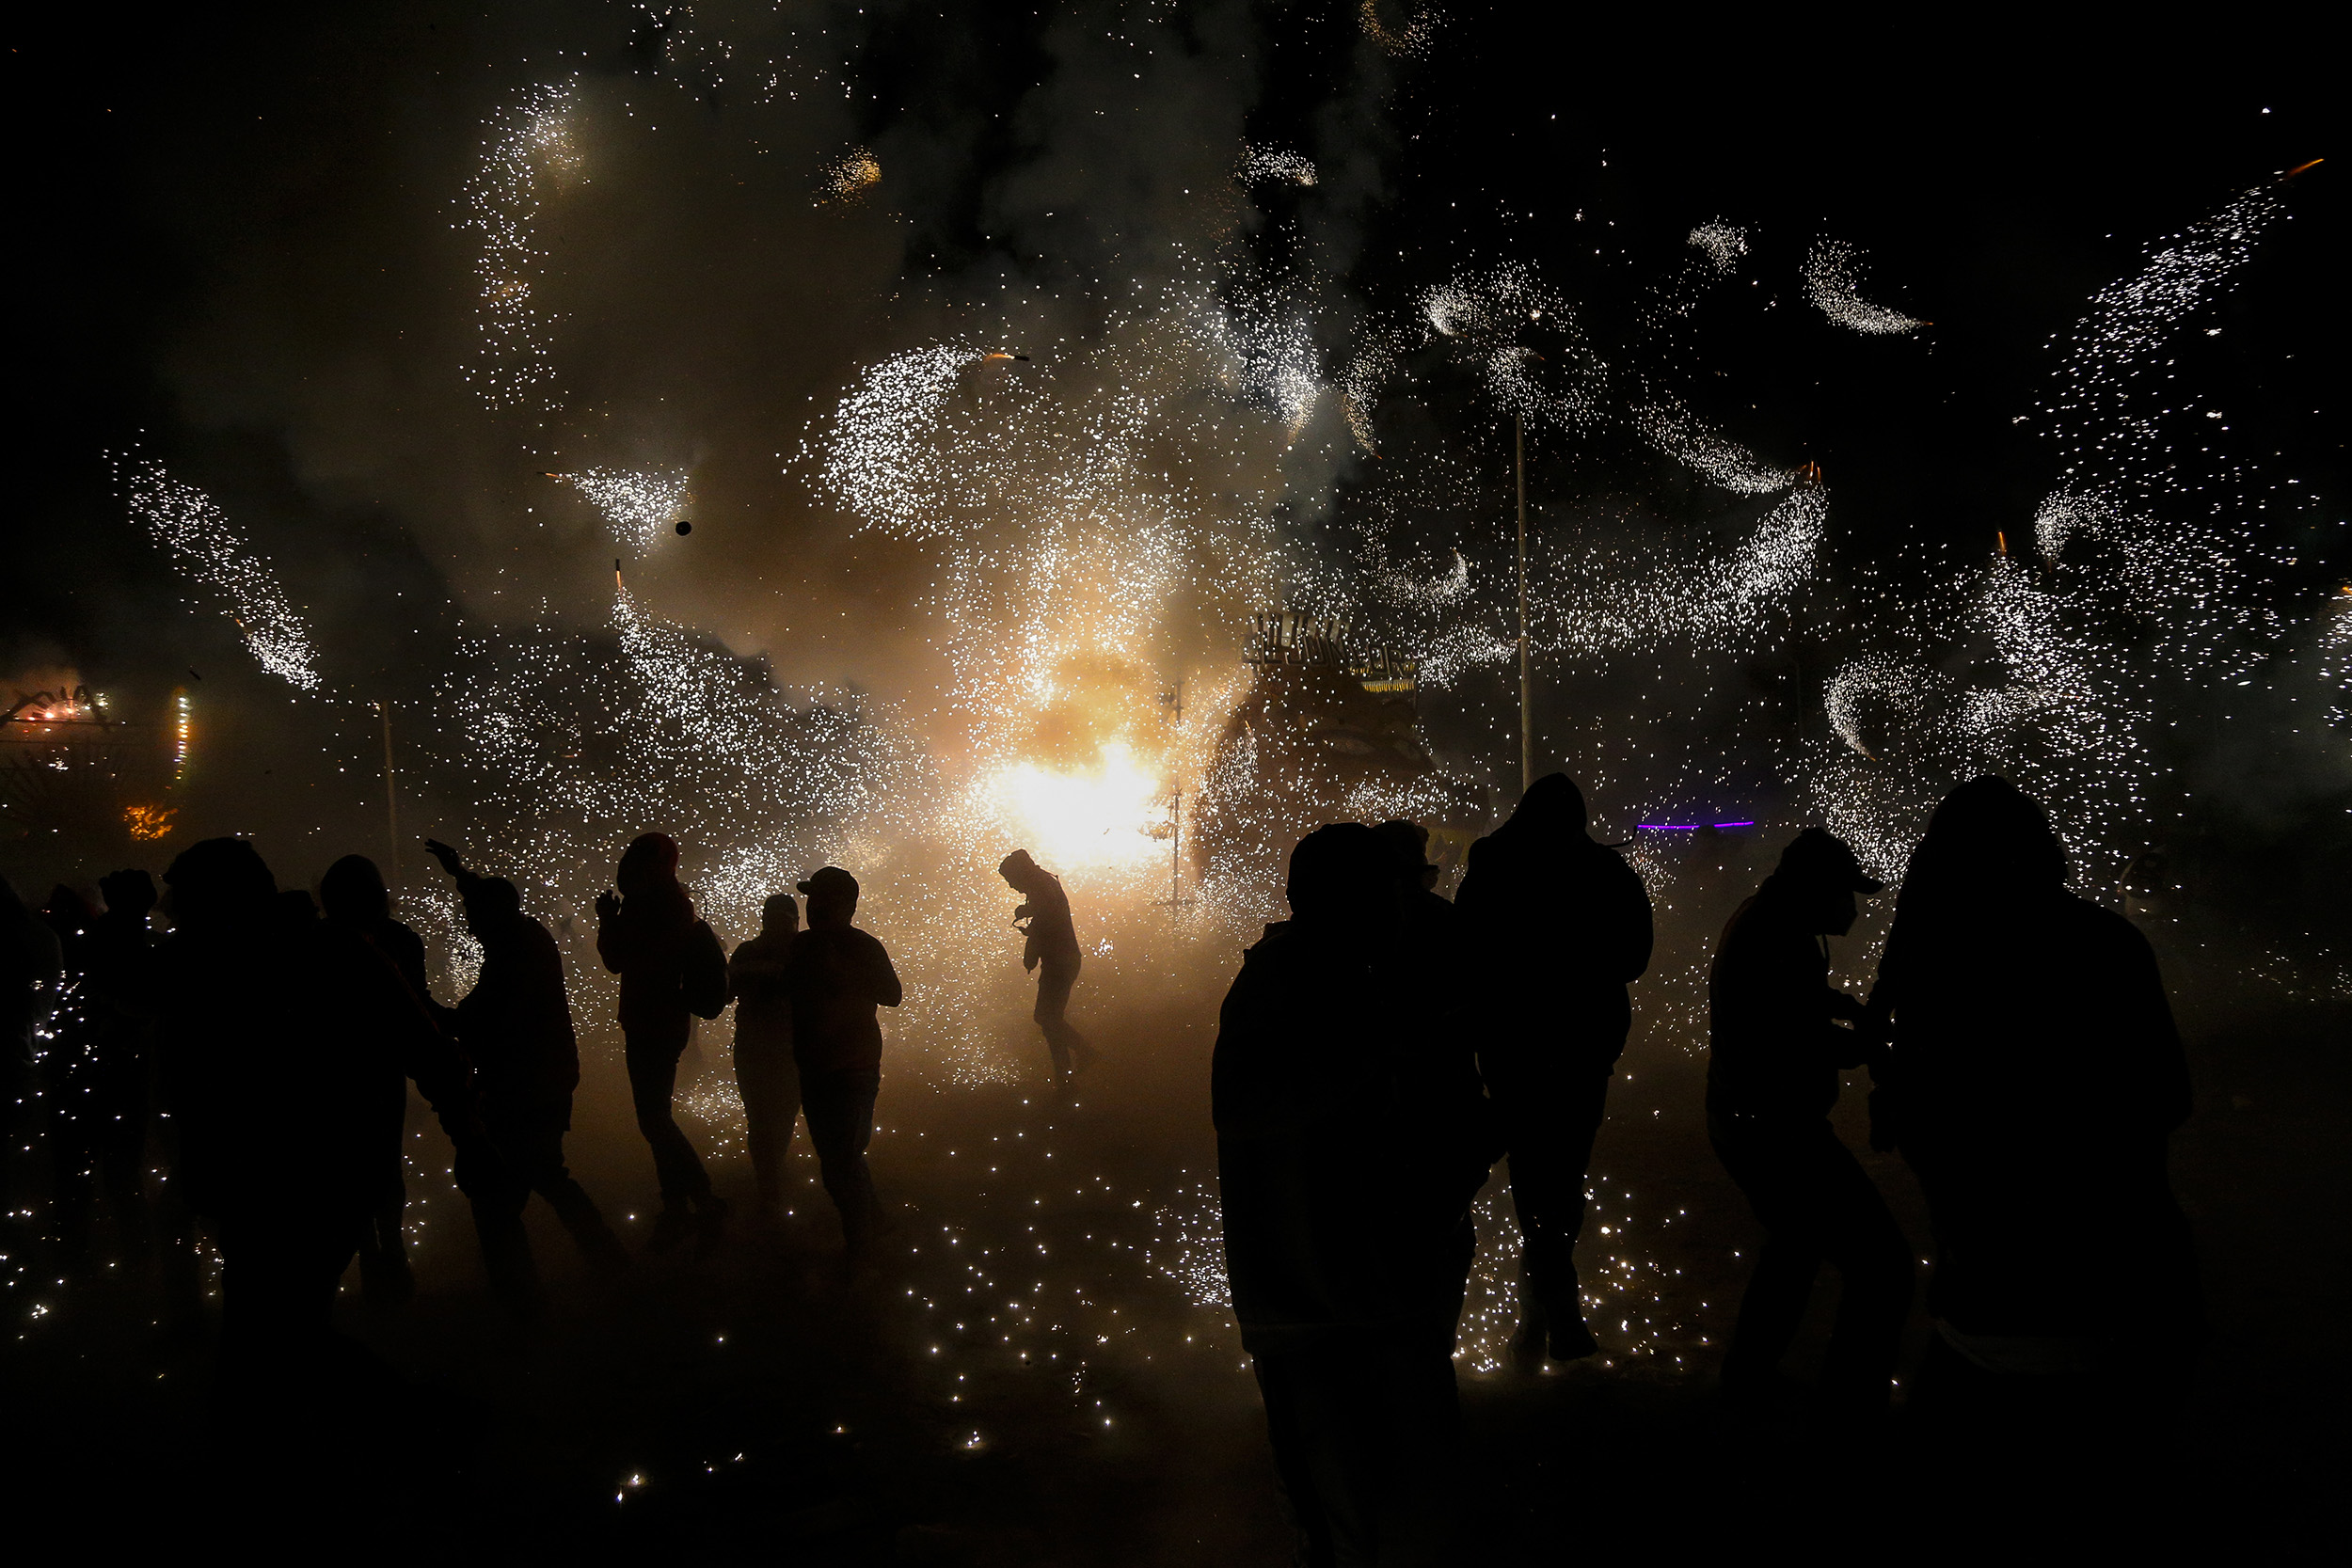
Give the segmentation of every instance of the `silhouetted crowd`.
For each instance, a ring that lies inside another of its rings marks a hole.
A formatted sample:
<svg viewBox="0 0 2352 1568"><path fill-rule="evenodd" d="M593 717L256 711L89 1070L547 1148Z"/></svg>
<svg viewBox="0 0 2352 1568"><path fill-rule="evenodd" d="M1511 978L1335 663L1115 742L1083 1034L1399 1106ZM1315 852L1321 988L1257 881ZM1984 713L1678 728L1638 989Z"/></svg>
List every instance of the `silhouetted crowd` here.
<svg viewBox="0 0 2352 1568"><path fill-rule="evenodd" d="M1788 1391L1781 1370L1823 1265L1839 1275L1839 1308L1808 1417L1814 1438L1851 1455L1882 1434L1914 1288L1913 1250L1875 1183L1831 1125L1843 1069L1869 1068L1872 1146L1902 1153L1925 1192L1938 1259L1927 1304L1936 1330L1907 1402L1946 1453L2038 1452L2078 1480L2142 1448L2177 1399L2204 1331L2192 1252L2166 1172L2167 1139L2189 1114L2186 1066L2149 943L2125 919L2069 892L2060 841L2039 806L2001 779L1979 778L1945 799L1912 860L1873 990L1862 1000L1832 985L1825 939L1851 928L1859 897L1882 891L1846 845L1819 828L1802 832L1722 933L1709 975L1708 1139L1766 1232L1720 1373L1731 1412L1773 1407ZM1279 1475L1307 1564L1431 1564L1456 1561L1463 1533L1454 1353L1472 1255L1470 1207L1497 1159L1506 1159L1522 1247L1522 1318L1509 1348L1521 1370L1596 1354L1574 1267L1591 1152L1630 1022L1628 987L1648 965L1653 924L1644 883L1612 847L1594 842L1577 786L1558 773L1535 782L1506 823L1472 847L1454 903L1435 895L1422 831L1407 823L1321 827L1292 852L1286 891L1293 914L1251 947L1224 1004L1214 1065L1214 1099L1232 1307L1256 1369Z"/></svg>
<svg viewBox="0 0 2352 1568"><path fill-rule="evenodd" d="M1796 1393L1781 1370L1825 1264L1840 1280L1835 1327L1808 1410L1817 1434L1867 1444L1885 1420L1914 1287L1914 1246L1830 1118L1845 1069L1868 1069L1870 1144L1901 1153L1926 1196L1937 1258L1927 1304L1936 1332L1909 1393L1909 1409L1950 1433L2145 1434L2173 1405L2204 1332L2189 1235L2166 1177L2167 1138L2189 1114L2187 1071L2151 948L2128 921L2068 891L2062 843L2036 802L1990 777L1952 791L1912 856L1873 988L1858 998L1832 984L1827 946L1882 887L1836 836L1807 828L1724 927L1710 968L1707 1135L1764 1231L1720 1376L1731 1411L1780 1408ZM1523 1372L1597 1354L1575 1264L1592 1153L1654 938L1645 886L1614 848L1594 840L1577 785L1554 773L1470 849L1455 900L1438 895L1426 831L1407 821L1319 827L1291 851L1285 919L1249 948L1221 1008L1211 1082L1232 1305L1262 1390L1278 1472L1308 1563L1445 1563L1461 1539L1456 1339L1474 1248L1470 1205L1506 1160L1523 1271L1510 1360ZM522 1216L537 1194L599 1277L627 1271L631 1257L564 1161L580 1064L562 951L514 882L471 871L453 847L426 842L453 882L481 966L454 1007L432 999L420 936L399 921L375 864L346 856L309 893L282 889L249 842L215 838L180 853L167 873L171 931L150 930L159 891L142 871L103 878L101 910L62 885L36 911L0 881L0 1028L7 1067L8 1218L34 1214L25 1150L46 1148L47 1238L68 1269L87 1263L102 1211L133 1260L159 1259L180 1332L202 1320L195 1238L208 1232L222 1257L222 1386L265 1396L337 1365L371 1375L330 1311L350 1264L373 1300L414 1292L403 1239L405 1122L412 1083L446 1130L492 1286L523 1324L545 1307ZM761 1204L780 1209L790 1141L802 1117L853 1258L891 1227L866 1163L883 1053L877 1008L900 1005L903 988L882 943L856 927L857 879L828 865L766 905L761 930L728 956L679 881L677 845L652 832L630 843L597 904L596 953L617 976L628 1082L661 1194L648 1248L715 1245L729 1215L672 1103L694 1022L736 1008L734 1066ZM1057 1085L1097 1057L1066 1015L1083 952L1060 880L1020 850L1004 860Z"/></svg>

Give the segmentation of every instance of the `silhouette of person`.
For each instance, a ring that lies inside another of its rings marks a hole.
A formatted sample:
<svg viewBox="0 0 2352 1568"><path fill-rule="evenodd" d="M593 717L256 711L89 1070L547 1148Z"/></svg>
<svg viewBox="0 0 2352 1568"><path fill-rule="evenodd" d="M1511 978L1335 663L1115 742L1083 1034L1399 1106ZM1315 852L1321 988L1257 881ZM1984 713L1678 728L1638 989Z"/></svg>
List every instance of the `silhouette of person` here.
<svg viewBox="0 0 2352 1568"><path fill-rule="evenodd" d="M1066 1019L1068 1003L1081 965L1081 951L1075 934L1070 904L1060 879L1036 863L1025 849L1014 849L999 865L1003 879L1025 898L1014 912L1014 924L1025 932L1024 968L1039 973L1039 986L1033 1016L1048 1042L1057 1088L1066 1088L1072 1075L1091 1064L1098 1053Z"/></svg>
<svg viewBox="0 0 2352 1568"><path fill-rule="evenodd" d="M1293 849L1285 890L1293 913L1249 949L1223 1004L1211 1073L1225 1247L1233 1310L1261 1387L1277 1467L1306 1563L1436 1564L1456 1560L1460 1416L1452 1359L1468 1258L1468 1205L1486 1174L1475 1148L1475 1076L1456 1076L1454 1095L1423 1079L1409 985L1395 960L1406 937L1399 857L1371 828L1345 823L1316 829Z"/></svg>
<svg viewBox="0 0 2352 1568"><path fill-rule="evenodd" d="M593 1271L610 1275L627 1267L628 1256L591 1196L568 1170L563 1147L580 1078L579 1057L561 951L546 927L522 910L519 891L511 880L474 874L452 846L429 838L424 845L457 883L467 925L484 955L475 984L450 1014L453 1030L473 1069L485 1131L498 1156L496 1177L470 1197L477 1231L492 1284L520 1318L533 1319L543 1310L542 1287L521 1217L534 1191L548 1202Z"/></svg>
<svg viewBox="0 0 2352 1568"><path fill-rule="evenodd" d="M1793 1341L1822 1263L1836 1267L1842 1283L1838 1314L1820 1377L1821 1418L1836 1424L1884 1415L1914 1280L1909 1245L1873 1182L1827 1119L1839 1092L1838 1069L1862 1065L1866 1040L1833 1021L1860 1019L1863 1004L1830 984L1824 937L1847 934L1858 914L1855 896L1881 891L1842 840L1811 827L1786 846L1776 869L1735 912L1721 938L1709 973L1710 1051L1706 1104L1710 1143L1768 1233L1743 1297L1722 1374L1723 1389L1734 1401L1761 1401L1776 1389L1780 1361Z"/></svg>
<svg viewBox="0 0 2352 1568"><path fill-rule="evenodd" d="M1586 1211L1586 1175L1611 1078L1631 1025L1627 987L1646 969L1654 936L1645 884L1614 850L1591 840L1583 795L1564 773L1536 780L1503 826L1472 846L1455 902L1473 957L1471 971L1479 995L1479 1062L1508 1143L1513 1200L1522 1237L1523 1308L1510 1351L1521 1369L1593 1354L1598 1347L1584 1322L1572 1252Z"/></svg>
<svg viewBox="0 0 2352 1568"><path fill-rule="evenodd" d="M428 1015L445 1024L445 1011L433 1001L424 974L424 946L420 934L392 915L390 892L373 861L356 853L337 860L320 879L319 895L326 918L359 935L389 963ZM416 1285L405 1246L406 1085L388 1094L379 1111L390 1134L387 1146L393 1151L381 1174L378 1198L361 1238L358 1254L363 1294L369 1301L397 1305L413 1299Z"/></svg>
<svg viewBox="0 0 2352 1568"><path fill-rule="evenodd" d="M2191 1112L2190 1077L2152 948L2128 920L2068 891L2064 850L2040 805L2002 779L1984 776L1955 788L1938 807L1909 867L1869 1006L1891 1035L1874 1101L1873 1144L1898 1146L1921 1182L1938 1251L1927 1300L1937 1332L1915 1393L1914 1407L1963 1425L1982 1416L2030 1440L2073 1442L2087 1422L2130 1443L2158 1433L2205 1335L2201 1298L2188 1226L2168 1184L2167 1142Z"/></svg>
<svg viewBox="0 0 2352 1568"><path fill-rule="evenodd" d="M93 917L72 898L73 1039L52 1041L59 1049L49 1086L53 1194L60 1250L69 1260L87 1261L98 1198L103 1191L122 1244L134 1258L146 1258L153 1241L144 1189L150 1113L152 941L147 920L158 898L155 884L144 870L113 872L100 880L106 909ZM53 895L52 909L67 908Z"/></svg>
<svg viewBox="0 0 2352 1568"><path fill-rule="evenodd" d="M627 1066L639 1129L652 1149L663 1206L648 1245L662 1253L697 1231L704 1248L716 1243L726 1212L695 1149L675 1118L672 1103L679 1061L690 1039L696 1011L689 986L715 959L719 981L711 1017L724 1006L724 956L708 926L698 920L687 893L677 880L678 848L667 835L650 832L630 843L616 868L617 894L610 889L596 898L598 953L607 969L621 975L619 1007Z"/></svg>
<svg viewBox="0 0 2352 1568"><path fill-rule="evenodd" d="M840 1212L847 1245L853 1256L863 1253L882 1222L866 1158L879 1084L882 1043L876 1008L901 1005L904 990L882 943L852 925L860 891L855 879L843 868L828 864L797 885L807 900L807 927L792 942L787 982L791 1004L793 1050L811 1141L819 1159L821 1183Z"/></svg>
<svg viewBox="0 0 2352 1568"><path fill-rule="evenodd" d="M728 961L729 990L736 1006L734 1070L746 1117L748 1145L762 1205L771 1219L784 1215L787 1158L803 1102L799 1071L795 1059L789 970L791 950L800 927L799 908L791 893L778 893L765 899L761 932L739 945Z"/></svg>
<svg viewBox="0 0 2352 1568"><path fill-rule="evenodd" d="M63 952L57 936L34 910L28 908L5 878L0 878L0 1225L10 1237L23 1231L18 1216L31 1209L29 1173L22 1151L32 1142L30 1122L38 1108L35 1028L47 1014L47 1003L63 973ZM12 1250L24 1243L10 1239Z"/></svg>
<svg viewBox="0 0 2352 1568"><path fill-rule="evenodd" d="M381 1197L382 1170L398 1145L381 1107L413 1077L453 1137L461 1189L476 1189L492 1156L474 1113L469 1070L389 962L357 932L340 922L289 920L269 868L246 840L212 839L184 849L166 874L177 926L161 950L159 1037L167 1105L178 1133L175 1184L215 1228L224 1262L224 1369L259 1379L306 1377L337 1344L330 1315L337 1284Z"/></svg>

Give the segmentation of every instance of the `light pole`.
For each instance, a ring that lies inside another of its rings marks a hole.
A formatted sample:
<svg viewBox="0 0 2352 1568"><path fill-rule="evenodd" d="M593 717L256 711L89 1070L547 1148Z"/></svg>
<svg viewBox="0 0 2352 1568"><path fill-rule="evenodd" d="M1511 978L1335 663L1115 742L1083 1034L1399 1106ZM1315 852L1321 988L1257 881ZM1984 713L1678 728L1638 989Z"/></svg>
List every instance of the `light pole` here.
<svg viewBox="0 0 2352 1568"><path fill-rule="evenodd" d="M379 702L377 705L382 722L385 784L387 792L388 825L389 854L389 883L397 889L401 880L400 835L398 823L396 776L389 702Z"/></svg>
<svg viewBox="0 0 2352 1568"><path fill-rule="evenodd" d="M1520 766L1523 794L1534 781L1531 719L1531 666L1528 615L1526 488L1522 413L1514 411L1517 519Z"/></svg>

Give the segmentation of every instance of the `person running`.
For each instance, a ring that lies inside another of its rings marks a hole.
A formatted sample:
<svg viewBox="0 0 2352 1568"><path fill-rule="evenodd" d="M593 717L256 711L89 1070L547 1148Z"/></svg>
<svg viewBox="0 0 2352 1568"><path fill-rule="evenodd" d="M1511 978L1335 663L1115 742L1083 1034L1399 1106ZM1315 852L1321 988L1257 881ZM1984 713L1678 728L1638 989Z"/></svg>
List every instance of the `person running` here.
<svg viewBox="0 0 2352 1568"><path fill-rule="evenodd" d="M725 1006L724 956L707 924L698 920L688 894L677 879L678 847L667 835L649 832L629 844L615 872L618 892L609 889L596 899L598 954L608 970L621 976L618 1016L624 1033L625 1057L638 1125L652 1150L663 1206L648 1245L663 1253L696 1232L705 1249L717 1243L726 1212L695 1148L675 1120L673 1104L678 1064L691 1035L695 1015L715 1018Z"/></svg>
<svg viewBox="0 0 2352 1568"><path fill-rule="evenodd" d="M793 940L787 972L794 1053L812 1143L819 1159L821 1181L840 1213L847 1245L853 1257L865 1252L882 1221L866 1158L879 1084L882 1043L876 1007L900 1006L904 990L882 942L853 926L860 887L849 871L828 864L797 886L807 898L807 927Z"/></svg>
<svg viewBox="0 0 2352 1568"><path fill-rule="evenodd" d="M1016 849L1000 863L999 874L1026 900L1014 911L1014 925L1025 932L1024 966L1040 976L1033 1016L1048 1042L1057 1088L1066 1087L1072 1075L1089 1066L1099 1053L1067 1020L1067 1007L1082 961L1069 900L1059 879L1036 863L1025 849Z"/></svg>
<svg viewBox="0 0 2352 1568"><path fill-rule="evenodd" d="M729 993L736 1006L734 1073L745 1111L748 1145L762 1206L772 1220L784 1215L787 1156L802 1106L801 1080L795 1060L789 966L792 946L800 929L799 908L791 893L779 893L765 899L761 932L739 945L728 963Z"/></svg>

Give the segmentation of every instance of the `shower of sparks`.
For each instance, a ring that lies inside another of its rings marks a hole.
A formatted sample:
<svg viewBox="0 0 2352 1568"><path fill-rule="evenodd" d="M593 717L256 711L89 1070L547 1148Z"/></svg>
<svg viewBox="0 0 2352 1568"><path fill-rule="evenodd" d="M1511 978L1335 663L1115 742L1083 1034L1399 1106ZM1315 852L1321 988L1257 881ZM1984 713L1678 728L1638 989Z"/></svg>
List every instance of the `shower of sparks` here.
<svg viewBox="0 0 2352 1568"><path fill-rule="evenodd" d="M2240 684L2289 628L2254 590L2278 551L2265 543L2274 502L2292 505L2296 493L2274 483L2256 492L2257 470L2229 460L2183 461L2211 450L2205 411L2175 374L2196 312L2218 300L2282 207L2273 187L2248 191L2215 216L2153 247L2143 267L2102 291L2070 335L2052 394L2033 413L2059 460L2059 482L2031 519L2038 566L2002 554L1894 610L1874 647L1832 675L1825 694L1839 750L1812 759L1809 783L1829 822L1883 873L1899 876L1934 800L1959 780L2001 771L2042 800L2065 840L2079 886L2105 887L2156 831L2167 768L2156 744L2164 686ZM1945 652L1956 632L1980 638L1987 656L1957 662ZM2091 541L2106 552L2094 562L2077 562Z"/></svg>
<svg viewBox="0 0 2352 1568"><path fill-rule="evenodd" d="M1424 55L1443 20L1441 12L1432 6L1407 7L1403 0L1359 0L1358 16L1363 34L1385 52L1394 55L1415 58Z"/></svg>
<svg viewBox="0 0 2352 1568"><path fill-rule="evenodd" d="M882 167L873 153L861 146L824 165L819 171L818 182L826 201L851 205L860 200L882 180Z"/></svg>
<svg viewBox="0 0 2352 1568"><path fill-rule="evenodd" d="M552 398L555 373L549 337L560 319L534 297L548 257L532 238L547 192L580 169L580 157L572 138L573 90L569 86L537 85L524 90L502 113L485 122L490 132L479 167L465 187L458 229L469 232L477 246L475 273L479 283L476 352L463 372L485 406L497 411Z"/></svg>
<svg viewBox="0 0 2352 1568"><path fill-rule="evenodd" d="M1804 262L1803 278L1807 299L1833 323L1867 335L1901 335L1930 324L1861 298L1860 255L1852 245L1823 238L1814 245Z"/></svg>
<svg viewBox="0 0 2352 1568"><path fill-rule="evenodd" d="M1739 260L1749 253L1748 230L1719 218L1693 228L1688 237L1688 243L1704 253L1718 273L1728 274L1736 270Z"/></svg>
<svg viewBox="0 0 2352 1568"><path fill-rule="evenodd" d="M914 985L898 1021L910 1036L926 1036L959 1077L1010 1073L1000 1018L1016 1018L1005 952L969 941L970 911L1003 902L995 863L1021 846L1066 879L1081 909L1139 911L1168 888L1174 795L1200 779L1223 720L1241 689L1237 643L1249 611L1264 604L1277 570L1267 519L1289 423L1250 364L1249 319L1237 324L1192 294L1114 324L1101 342L1017 376L961 342L907 350L869 367L802 451L822 489L865 526L925 545L936 563L929 599L954 677L930 727L948 734L940 774L922 789L897 794L846 831L886 852L872 869L895 889L894 936L910 956L901 971L936 977ZM1162 698L1182 679L1187 695L1182 723Z"/></svg>
<svg viewBox="0 0 2352 1568"><path fill-rule="evenodd" d="M197 488L172 478L158 462L144 460L133 464L123 481L130 511L155 541L168 551L182 571L219 598L261 667L302 690L313 690L320 686L309 627L291 603L273 567L212 499Z"/></svg>
<svg viewBox="0 0 2352 1568"><path fill-rule="evenodd" d="M565 473L551 473L547 476L577 488L607 517L617 544L642 550L657 545L687 503L688 469L638 471L595 467Z"/></svg>
<svg viewBox="0 0 2352 1568"><path fill-rule="evenodd" d="M1315 186L1319 181L1314 164L1296 152L1276 149L1246 148L1239 168L1239 178L1246 186L1267 179L1304 187Z"/></svg>

